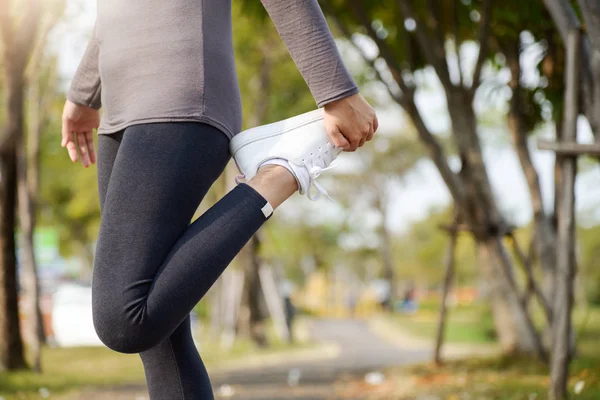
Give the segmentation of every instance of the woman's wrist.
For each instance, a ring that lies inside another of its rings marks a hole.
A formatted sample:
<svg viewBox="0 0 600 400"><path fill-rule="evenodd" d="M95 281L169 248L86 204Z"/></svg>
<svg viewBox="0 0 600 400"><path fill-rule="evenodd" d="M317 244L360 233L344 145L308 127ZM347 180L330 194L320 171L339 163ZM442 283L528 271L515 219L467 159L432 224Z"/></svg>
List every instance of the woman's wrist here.
<svg viewBox="0 0 600 400"><path fill-rule="evenodd" d="M326 111L330 111L340 107L346 104L351 104L360 98L360 93L354 93L354 94L344 97L340 98L328 103L323 107Z"/></svg>

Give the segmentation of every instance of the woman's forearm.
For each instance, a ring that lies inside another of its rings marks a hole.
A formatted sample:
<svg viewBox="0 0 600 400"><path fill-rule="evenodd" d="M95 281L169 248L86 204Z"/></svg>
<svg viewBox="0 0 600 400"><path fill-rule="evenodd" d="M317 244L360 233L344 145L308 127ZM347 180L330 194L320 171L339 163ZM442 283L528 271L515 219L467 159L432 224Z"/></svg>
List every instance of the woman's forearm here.
<svg viewBox="0 0 600 400"><path fill-rule="evenodd" d="M317 0L292 0L288 1L274 0L261 0L276 28L309 88L319 107L339 99L349 96L358 92L356 84L344 65L330 30Z"/></svg>

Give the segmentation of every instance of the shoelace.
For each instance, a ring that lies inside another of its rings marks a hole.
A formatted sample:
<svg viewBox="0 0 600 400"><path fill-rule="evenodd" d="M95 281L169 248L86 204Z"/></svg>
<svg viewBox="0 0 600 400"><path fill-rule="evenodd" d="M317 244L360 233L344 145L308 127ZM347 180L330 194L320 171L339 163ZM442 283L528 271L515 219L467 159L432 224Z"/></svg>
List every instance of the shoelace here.
<svg viewBox="0 0 600 400"><path fill-rule="evenodd" d="M331 165L328 167L324 167L326 164L326 160L330 163L333 161L333 156L327 149L323 154L328 159L324 160L319 154L316 161L321 161L322 165L313 165L310 169L305 160L304 164L307 169L309 177L309 184L307 190L307 196L311 201L316 201L322 196L320 195L325 195L329 200L333 202L333 199L329 195L325 188L319 184L316 180L321 174L323 172L332 169L336 167L336 165ZM313 187L317 190L315 195L311 194L311 188Z"/></svg>

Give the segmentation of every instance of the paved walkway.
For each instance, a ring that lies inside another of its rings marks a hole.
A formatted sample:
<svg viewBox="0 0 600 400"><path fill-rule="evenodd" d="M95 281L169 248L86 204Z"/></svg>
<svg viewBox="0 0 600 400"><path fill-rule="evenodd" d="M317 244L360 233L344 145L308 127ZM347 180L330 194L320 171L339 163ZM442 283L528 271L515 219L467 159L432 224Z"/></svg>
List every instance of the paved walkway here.
<svg viewBox="0 0 600 400"><path fill-rule="evenodd" d="M250 370L238 370L229 372L215 371L210 375L219 399L248 400L303 399L334 399L336 391L334 383L341 384L348 379L374 372L386 367L424 361L430 358L430 351L402 349L390 344L372 333L365 321L345 320L314 320L310 326L311 335L316 341L326 343L335 343L339 348L338 356L330 359L299 362L285 362L280 365Z"/></svg>

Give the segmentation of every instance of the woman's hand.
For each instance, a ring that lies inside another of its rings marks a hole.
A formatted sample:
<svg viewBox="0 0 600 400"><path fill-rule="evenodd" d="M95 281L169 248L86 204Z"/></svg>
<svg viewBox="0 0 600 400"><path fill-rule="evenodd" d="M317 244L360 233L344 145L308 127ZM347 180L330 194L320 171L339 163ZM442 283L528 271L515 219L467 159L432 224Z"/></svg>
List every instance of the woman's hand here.
<svg viewBox="0 0 600 400"><path fill-rule="evenodd" d="M82 165L87 168L92 163L96 163L96 158L93 141L93 130L98 128L100 121L100 110L77 104L67 100L63 109L62 122L62 137L61 146L67 148L71 160L76 163L80 157Z"/></svg>
<svg viewBox="0 0 600 400"><path fill-rule="evenodd" d="M358 147L362 147L366 141L370 141L378 128L378 121L374 110L360 94L356 94L327 104L324 108L325 112L324 122L326 130L335 145L342 148L346 151L355 151Z"/></svg>

